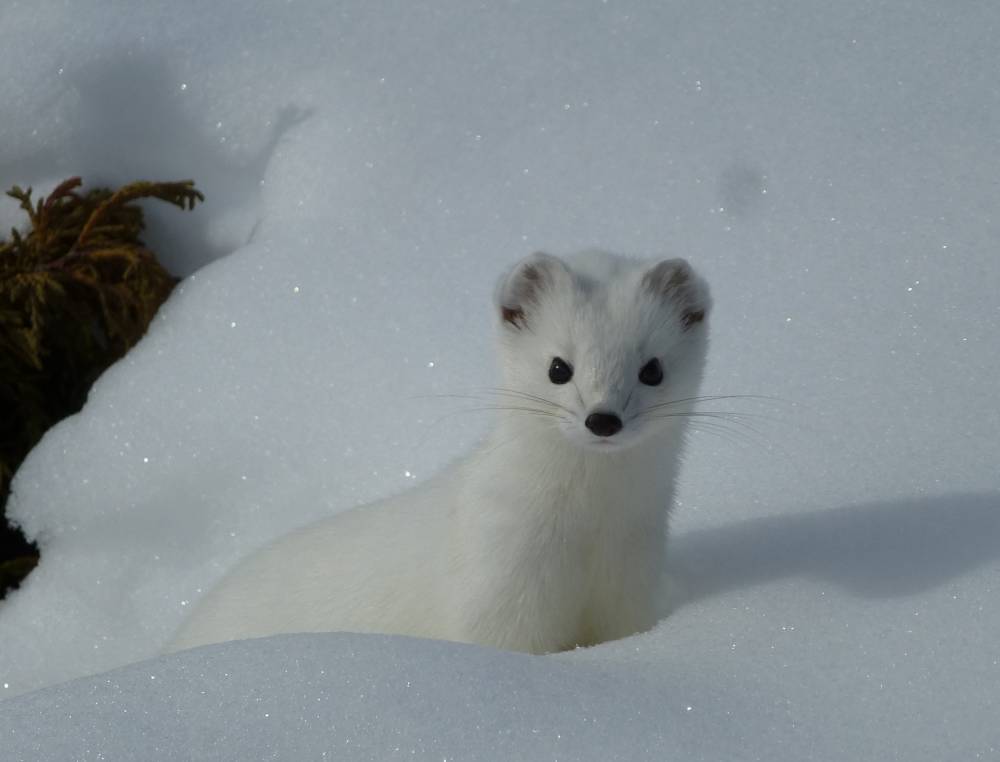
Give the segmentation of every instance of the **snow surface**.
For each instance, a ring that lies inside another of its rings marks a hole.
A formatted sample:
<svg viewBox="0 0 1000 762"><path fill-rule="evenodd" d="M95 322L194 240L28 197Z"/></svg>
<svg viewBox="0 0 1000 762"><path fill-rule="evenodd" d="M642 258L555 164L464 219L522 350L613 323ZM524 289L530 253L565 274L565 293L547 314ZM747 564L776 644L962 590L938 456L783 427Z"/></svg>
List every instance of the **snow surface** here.
<svg viewBox="0 0 1000 762"><path fill-rule="evenodd" d="M338 760L447 759L659 759L669 735L660 722L669 717L669 726L697 726L693 708L661 684L631 669L532 660L510 653L436 641L339 634L281 636L197 649L41 691L4 705L12 708L0 720L6 760L35 760L40 749L52 759L334 759ZM706 744L713 751L732 751L734 738L722 737ZM701 745L693 733L676 748L687 756ZM53 741L50 732L53 726L61 728Z"/></svg>
<svg viewBox="0 0 1000 762"><path fill-rule="evenodd" d="M758 422L694 435L669 544L683 604L651 633L567 655L536 658L403 639L330 636L268 640L178 654L0 703L0 731L24 759L90 758L183 728L203 757L245 758L255 738L284 759L357 740L357 758L386 758L390 742L423 757L489 757L489 729L509 725L514 738L494 758L924 759L1000 757L1000 414L995 400L1000 364L1000 150L1000 5L810 1L772 3L582 2L132 2L7 2L0 6L0 57L10 75L1 84L0 179L45 190L72 173L93 183L194 176L209 199L195 214L151 207L150 241L185 279L139 347L98 381L83 412L51 430L17 475L10 513L43 548L43 564L0 609L0 686L8 696L155 656L198 596L253 547L312 519L406 488L470 447L490 421L456 401L426 398L492 384L490 291L498 272L535 248L559 253L590 246L652 256L686 255L711 281L715 302L706 394L771 394L776 402L737 403ZM248 709L257 698L282 706L274 732ZM401 674L421 680L423 701L405 695ZM301 707L317 696L325 705L314 723ZM0 224L19 220L13 204L0 205ZM174 681L163 694L146 673ZM353 698L363 683L378 700Z"/></svg>

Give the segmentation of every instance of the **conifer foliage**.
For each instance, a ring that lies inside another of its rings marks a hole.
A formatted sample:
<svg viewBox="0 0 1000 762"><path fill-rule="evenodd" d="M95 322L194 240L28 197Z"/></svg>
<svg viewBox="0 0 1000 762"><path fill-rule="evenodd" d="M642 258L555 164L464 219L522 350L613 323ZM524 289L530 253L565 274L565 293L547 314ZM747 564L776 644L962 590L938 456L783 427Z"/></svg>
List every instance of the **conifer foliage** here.
<svg viewBox="0 0 1000 762"><path fill-rule="evenodd" d="M177 283L139 238L144 226L143 211L134 201L152 197L189 210L204 198L191 181L130 183L116 191L100 188L80 192L81 178L65 180L47 197L32 201L32 190L14 187L6 194L17 200L31 223L25 234L13 229L9 240L0 240L0 506L5 505L14 471L49 426L80 408L93 381L142 337L155 312ZM36 551L2 521L0 525L0 593L17 584L37 562Z"/></svg>

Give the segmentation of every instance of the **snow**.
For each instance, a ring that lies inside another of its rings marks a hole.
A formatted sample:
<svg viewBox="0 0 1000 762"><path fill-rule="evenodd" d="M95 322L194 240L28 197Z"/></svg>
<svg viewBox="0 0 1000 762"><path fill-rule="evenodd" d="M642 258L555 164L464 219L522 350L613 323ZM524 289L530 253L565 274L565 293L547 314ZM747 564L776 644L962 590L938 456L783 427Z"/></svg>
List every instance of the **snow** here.
<svg viewBox="0 0 1000 762"><path fill-rule="evenodd" d="M70 759L84 748L107 759L190 759L192 740L211 759L461 759L473 752L478 759L517 759L526 754L539 758L580 759L597 753L601 759L655 759L666 734L647 720L652 706L682 723L693 724L687 703L630 669L614 670L549 661L540 665L514 654L441 642L346 634L280 636L199 649L131 666L97 677L34 693L12 704L12 714L0 720L8 759L28 759L40 747L55 758ZM45 717L64 727L55 744L45 739ZM619 736L607 733L610 726L630 736L625 749ZM122 725L122 715L134 720L121 730L107 731Z"/></svg>
<svg viewBox="0 0 1000 762"><path fill-rule="evenodd" d="M73 173L92 183L194 177L209 199L193 214L151 207L149 241L184 280L144 341L96 384L83 412L52 429L18 473L10 513L43 548L43 564L0 609L0 687L12 698L0 704L0 732L17 759L116 758L141 745L148 758L191 758L183 743L219 758L285 757L391 758L395 746L420 758L991 759L1000 755L1000 484L998 458L1000 163L994 132L1000 120L1000 8L981 4L795 3L551 2L547 3L132 2L127 14L107 3L37 0L0 6L0 58L12 75L1 85L0 178L44 191ZM279 638L156 657L193 602L243 554L298 524L407 488L470 447L490 423L455 400L427 398L492 384L490 292L499 271L535 248L562 253L594 245L633 254L688 257L712 283L715 306L706 394L767 394L776 400L731 403L760 417L752 427L693 435L669 544L682 604L651 633L571 654L536 658L441 643L348 635ZM0 205L0 225L18 222L15 204Z"/></svg>

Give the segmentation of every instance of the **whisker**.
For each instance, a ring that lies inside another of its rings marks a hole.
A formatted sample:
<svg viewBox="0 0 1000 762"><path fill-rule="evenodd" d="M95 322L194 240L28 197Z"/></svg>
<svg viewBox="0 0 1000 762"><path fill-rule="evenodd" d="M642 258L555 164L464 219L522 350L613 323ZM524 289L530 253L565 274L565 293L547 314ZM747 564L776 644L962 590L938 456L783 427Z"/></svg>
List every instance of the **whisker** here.
<svg viewBox="0 0 1000 762"><path fill-rule="evenodd" d="M725 414L711 413L702 413L691 411L667 413L649 416L653 419L676 418L691 419L691 427L699 427L707 431L711 428L723 430L744 441L751 443L759 447L769 446L767 436L762 432L744 421L736 420ZM756 438L749 435L747 431L752 432ZM733 428L737 426L741 428Z"/></svg>
<svg viewBox="0 0 1000 762"><path fill-rule="evenodd" d="M761 432L753 426L741 419L746 417L757 418L764 420L771 420L764 416L758 416L751 414L745 414L729 412L695 411L680 414L679 415L691 418L696 418L701 417L708 418L712 418L725 421L737 426L740 426L757 434L763 436Z"/></svg>
<svg viewBox="0 0 1000 762"><path fill-rule="evenodd" d="M486 389L487 392L495 394L519 397L529 400L552 406L572 415L573 411L554 401L543 397L518 390L499 387Z"/></svg>
<svg viewBox="0 0 1000 762"><path fill-rule="evenodd" d="M486 400L490 396L509 397L533 402L560 410L570 415L574 415L573 411L559 403L544 397L518 390L499 387L476 389L473 393L455 394L444 394L422 395L426 397Z"/></svg>
<svg viewBox="0 0 1000 762"><path fill-rule="evenodd" d="M691 424L690 429L695 433L711 434L731 444L739 446L745 446L752 445L759 448L764 446L745 433L732 430L724 426L703 421L699 421Z"/></svg>
<svg viewBox="0 0 1000 762"><path fill-rule="evenodd" d="M547 417L551 417L565 419L565 416L553 411L523 406L511 405L481 405L479 406L459 409L455 412L472 412L501 411L522 412Z"/></svg>
<svg viewBox="0 0 1000 762"><path fill-rule="evenodd" d="M720 424L713 424L703 421L696 421L691 424L692 427L702 427L714 425L718 427L719 431L724 432L730 436L732 440L740 444L762 452L771 450L771 444L767 437L757 432L750 433L746 431L729 428Z"/></svg>
<svg viewBox="0 0 1000 762"><path fill-rule="evenodd" d="M747 417L739 413L706 411L684 411L678 412L660 413L653 415L647 413L642 415L654 419L670 418L672 417L681 418L709 418L724 421L753 430L752 426L741 418Z"/></svg>
<svg viewBox="0 0 1000 762"><path fill-rule="evenodd" d="M564 416L550 410L545 410L520 406L498 405L491 405L489 406L482 406L477 410L489 410L504 411L523 412L557 418L564 418Z"/></svg>
<svg viewBox="0 0 1000 762"><path fill-rule="evenodd" d="M457 399L486 401L489 396L496 396L511 397L517 399L522 399L561 410L569 415L573 415L573 411L554 401L540 396L517 390L497 387L498 388L486 388L467 393L444 393L417 395L410 397L414 399Z"/></svg>
<svg viewBox="0 0 1000 762"><path fill-rule="evenodd" d="M742 428L755 434L759 437L763 438L766 436L759 429L744 420L740 420L740 417L723 414L709 413L703 413L699 415L696 414L693 418L704 417L717 419Z"/></svg>
<svg viewBox="0 0 1000 762"><path fill-rule="evenodd" d="M562 420L567 420L565 416L550 411L517 406L483 405L481 406L460 408L453 410L438 417L431 422L431 426L435 427L444 421L461 414L505 410L513 412L529 414L545 418L556 418Z"/></svg>
<svg viewBox="0 0 1000 762"><path fill-rule="evenodd" d="M744 395L704 395L677 399L652 405L642 411L643 412L664 408L684 403L693 403L726 400L735 400L744 399L774 401L783 401L778 398L762 395Z"/></svg>
<svg viewBox="0 0 1000 762"><path fill-rule="evenodd" d="M742 419L749 419L769 422L774 423L782 423L781 419L766 414L749 412L728 410L714 411L691 410L689 411L669 411L659 413L663 415L690 416L702 415L706 416L727 417L733 420ZM652 413L656 413L661 409L653 407L641 410L637 412L631 417L632 419L650 415Z"/></svg>

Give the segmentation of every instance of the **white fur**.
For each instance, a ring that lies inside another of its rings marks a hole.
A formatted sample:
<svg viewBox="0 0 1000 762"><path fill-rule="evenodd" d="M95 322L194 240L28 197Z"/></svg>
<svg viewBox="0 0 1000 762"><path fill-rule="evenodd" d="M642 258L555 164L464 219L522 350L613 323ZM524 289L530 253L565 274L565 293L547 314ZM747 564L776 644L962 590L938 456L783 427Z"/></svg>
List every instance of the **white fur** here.
<svg viewBox="0 0 1000 762"><path fill-rule="evenodd" d="M213 642L288 632L342 630L407 634L541 653L606 641L648 629L656 622L659 589L663 579L667 513L671 504L682 445L685 417L655 417L657 413L688 413L702 376L706 347L707 288L681 259L656 265L592 251L566 260L536 254L519 263L497 286L498 313L520 318L500 321L501 388L543 398L546 402L500 391L494 399L502 409L495 429L475 451L429 482L397 497L338 515L288 535L246 559L203 600L171 642L172 650ZM583 423L595 410L618 414L625 427L612 437L597 437ZM659 358L666 378L658 387L639 384L638 371L652 356ZM574 366L573 380L560 386L549 381L548 366L556 355ZM639 415L653 404L671 405Z"/></svg>

